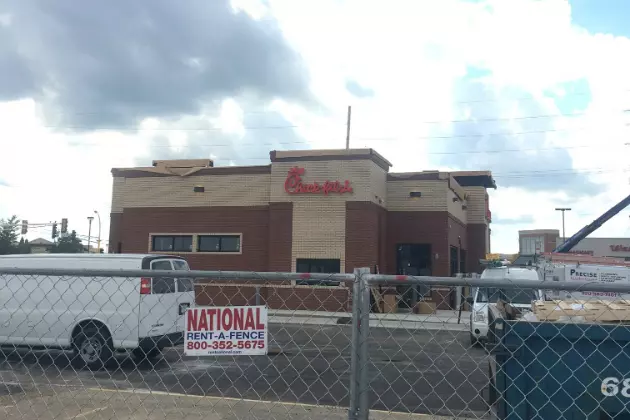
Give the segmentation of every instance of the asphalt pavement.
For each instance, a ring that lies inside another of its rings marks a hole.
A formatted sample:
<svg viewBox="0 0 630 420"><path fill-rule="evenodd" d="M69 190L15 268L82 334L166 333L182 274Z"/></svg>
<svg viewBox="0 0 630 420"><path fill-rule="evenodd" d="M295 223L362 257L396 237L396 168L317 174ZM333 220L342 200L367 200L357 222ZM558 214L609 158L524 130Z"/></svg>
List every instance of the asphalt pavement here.
<svg viewBox="0 0 630 420"><path fill-rule="evenodd" d="M5 385L0 392L18 401L26 389L36 390L42 388L66 389L91 388L104 390L139 391L156 391L201 396L224 397L326 406L348 407L349 393L351 328L345 325L291 325L271 324L270 329L271 337L282 351L269 356L185 357L181 348L168 349L156 363L137 363L130 357L121 354L107 369L96 372L76 371L62 352L13 352L0 360L0 379ZM372 409L381 410L476 418L485 416L488 409L484 401L487 384L488 357L483 349L470 347L468 333L456 331L412 330L376 328L370 330L369 356L370 402Z"/></svg>

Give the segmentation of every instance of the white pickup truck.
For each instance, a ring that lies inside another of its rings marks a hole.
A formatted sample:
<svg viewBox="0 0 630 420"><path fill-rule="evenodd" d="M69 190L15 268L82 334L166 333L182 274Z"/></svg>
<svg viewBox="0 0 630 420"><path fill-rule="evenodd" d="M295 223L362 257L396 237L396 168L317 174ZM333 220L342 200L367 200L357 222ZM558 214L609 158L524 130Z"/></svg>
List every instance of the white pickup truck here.
<svg viewBox="0 0 630 420"><path fill-rule="evenodd" d="M514 307L521 308L524 310L531 309L531 303L540 297L540 292L536 289L485 287L474 288L471 295L467 300L471 306L470 329L470 339L472 345L487 339L489 326L488 321L488 311L490 305L495 305L500 298L503 301L511 303ZM481 275L481 279L512 280L518 281L531 280L536 282L540 281L538 273L535 268L516 267L505 266L499 267L486 268Z"/></svg>

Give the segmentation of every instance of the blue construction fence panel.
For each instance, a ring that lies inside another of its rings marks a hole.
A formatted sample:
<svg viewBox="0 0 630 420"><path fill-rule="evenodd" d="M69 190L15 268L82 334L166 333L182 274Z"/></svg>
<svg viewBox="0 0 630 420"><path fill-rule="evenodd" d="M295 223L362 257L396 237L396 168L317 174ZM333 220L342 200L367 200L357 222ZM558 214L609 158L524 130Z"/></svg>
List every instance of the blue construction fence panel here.
<svg viewBox="0 0 630 420"><path fill-rule="evenodd" d="M503 320L504 326L496 342L497 346L494 351L497 371L495 379L499 400L497 409L499 419L512 420L538 419L542 420L561 419L599 420L607 418L625 419L630 411L630 327L623 325L609 325L586 323L575 323L508 321ZM605 378L614 378L606 383L612 386L605 387Z"/></svg>

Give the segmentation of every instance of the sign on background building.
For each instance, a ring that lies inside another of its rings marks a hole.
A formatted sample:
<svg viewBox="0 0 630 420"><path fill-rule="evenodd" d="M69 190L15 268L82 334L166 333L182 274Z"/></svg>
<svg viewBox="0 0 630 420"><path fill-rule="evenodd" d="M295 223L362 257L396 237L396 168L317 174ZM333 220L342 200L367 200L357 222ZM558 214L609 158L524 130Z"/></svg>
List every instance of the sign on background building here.
<svg viewBox="0 0 630 420"><path fill-rule="evenodd" d="M626 260L630 260L630 238L606 238L588 237L579 242L570 253L584 254L599 257L606 257L621 258Z"/></svg>
<svg viewBox="0 0 630 420"><path fill-rule="evenodd" d="M185 347L185 355L190 356L251 355L267 355L268 343L268 328L267 323L268 315L266 306L235 306L233 307L198 307L188 310L186 314Z"/></svg>

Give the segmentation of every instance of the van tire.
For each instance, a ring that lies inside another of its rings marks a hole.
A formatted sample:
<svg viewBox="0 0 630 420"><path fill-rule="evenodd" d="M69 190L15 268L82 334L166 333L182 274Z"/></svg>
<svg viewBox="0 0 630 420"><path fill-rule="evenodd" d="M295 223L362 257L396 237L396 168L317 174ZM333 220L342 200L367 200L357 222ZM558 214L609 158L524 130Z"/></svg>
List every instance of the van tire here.
<svg viewBox="0 0 630 420"><path fill-rule="evenodd" d="M98 370L104 367L112 359L113 355L111 340L109 334L105 328L93 324L79 327L73 338L73 347L74 351L73 364L79 368L86 368L90 370Z"/></svg>
<svg viewBox="0 0 630 420"><path fill-rule="evenodd" d="M132 351L132 355L136 358L138 362L150 361L154 360L161 355L161 348L154 348L149 349L137 348Z"/></svg>

